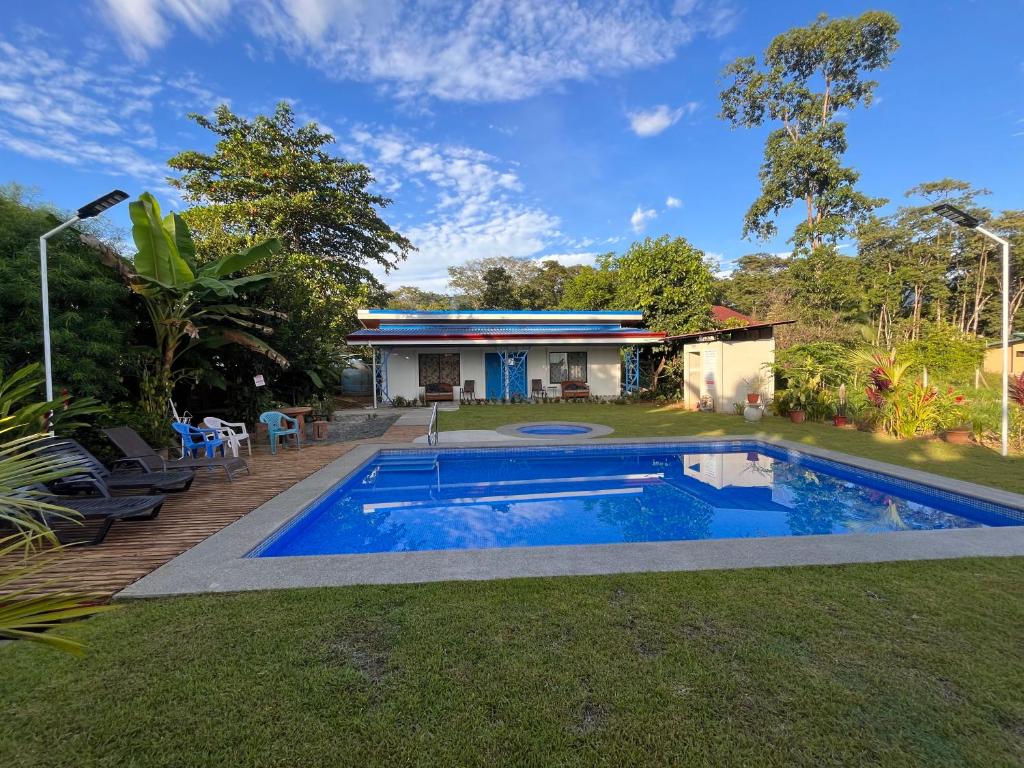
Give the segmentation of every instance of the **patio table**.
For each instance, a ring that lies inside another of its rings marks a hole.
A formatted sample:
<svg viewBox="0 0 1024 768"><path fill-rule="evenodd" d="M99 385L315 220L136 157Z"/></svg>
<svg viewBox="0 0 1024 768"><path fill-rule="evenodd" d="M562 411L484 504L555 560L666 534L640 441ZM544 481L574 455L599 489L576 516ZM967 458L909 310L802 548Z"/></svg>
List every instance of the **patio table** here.
<svg viewBox="0 0 1024 768"><path fill-rule="evenodd" d="M287 416L297 419L299 428L303 436L305 436L304 428L305 424L304 417L307 415L312 414L312 407L306 406L295 406L297 407L281 408L278 410Z"/></svg>

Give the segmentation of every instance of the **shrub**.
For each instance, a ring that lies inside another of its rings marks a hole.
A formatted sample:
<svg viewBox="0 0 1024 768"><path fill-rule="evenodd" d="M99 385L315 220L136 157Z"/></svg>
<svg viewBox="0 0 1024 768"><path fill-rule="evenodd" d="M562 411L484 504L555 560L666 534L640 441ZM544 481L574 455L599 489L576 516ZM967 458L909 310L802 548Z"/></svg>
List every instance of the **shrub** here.
<svg viewBox="0 0 1024 768"><path fill-rule="evenodd" d="M794 370L803 370L810 374L820 375L823 387L833 388L843 384L849 384L853 379L855 367L851 358L851 349L841 344L830 342L812 342L803 344L798 344L776 352L775 373L784 380L788 378L788 372Z"/></svg>
<svg viewBox="0 0 1024 768"><path fill-rule="evenodd" d="M920 376L926 367L930 379L960 386L969 385L973 380L975 371L982 363L985 347L985 341L973 335L960 333L954 326L946 323L928 323L923 328L920 338L897 345L896 352L914 374Z"/></svg>

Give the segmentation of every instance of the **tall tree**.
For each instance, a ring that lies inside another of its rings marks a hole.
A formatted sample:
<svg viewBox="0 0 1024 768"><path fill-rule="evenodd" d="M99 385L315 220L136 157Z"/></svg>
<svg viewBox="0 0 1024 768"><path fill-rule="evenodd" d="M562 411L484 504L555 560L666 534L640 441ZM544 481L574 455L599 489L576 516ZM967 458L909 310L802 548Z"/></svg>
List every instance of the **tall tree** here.
<svg viewBox="0 0 1024 768"><path fill-rule="evenodd" d="M781 123L767 138L760 176L763 189L746 214L743 233L765 239L777 234L775 220L780 213L801 201L807 212L791 238L797 250L804 251L839 239L882 202L855 189L860 173L842 165L842 156L847 151L846 124L838 119L841 110L847 112L860 105L869 106L877 83L865 78L866 73L887 67L898 45L899 24L889 12L868 11L856 18L829 19L823 14L809 26L792 29L776 37L764 52L760 68L755 57L737 58L723 72L732 82L721 94L722 107L720 115L735 127L758 127L767 122Z"/></svg>
<svg viewBox="0 0 1024 768"><path fill-rule="evenodd" d="M445 294L423 290L416 286L403 285L388 294L387 307L394 309L427 310L445 310L452 309L454 304L454 298Z"/></svg>
<svg viewBox="0 0 1024 768"><path fill-rule="evenodd" d="M516 310L524 308L519 298L516 284L513 277L504 267L496 266L487 269L483 275L484 289L480 300L482 309L501 309Z"/></svg>
<svg viewBox="0 0 1024 768"><path fill-rule="evenodd" d="M168 180L193 207L182 214L194 233L201 258L212 259L242 250L268 238L279 238L283 248L262 266L281 275L265 293L268 306L289 316L279 329L278 346L288 351L294 378L281 384L290 388L308 387L335 366L344 334L356 325L355 310L360 304L384 302L385 292L369 268L393 269L412 249L411 243L385 223L381 213L392 201L370 191L375 180L367 166L342 159L330 150L336 139L314 123L299 125L289 104L280 102L272 115L260 115L250 120L235 114L226 106L217 107L212 118L194 114L189 117L218 137L214 152L185 151L171 158L168 164L182 175Z"/></svg>

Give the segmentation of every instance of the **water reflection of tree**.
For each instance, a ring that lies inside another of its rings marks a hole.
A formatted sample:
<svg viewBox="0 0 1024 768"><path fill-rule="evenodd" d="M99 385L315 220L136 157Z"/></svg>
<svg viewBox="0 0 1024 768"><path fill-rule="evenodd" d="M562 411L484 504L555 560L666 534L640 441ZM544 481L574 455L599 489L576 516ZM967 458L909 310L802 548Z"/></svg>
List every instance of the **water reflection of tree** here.
<svg viewBox="0 0 1024 768"><path fill-rule="evenodd" d="M709 504L686 494L665 483L643 485L643 493L639 495L609 497L586 501L585 507L604 523L616 526L622 533L622 540L632 542L710 539L710 526L715 514L714 508Z"/></svg>
<svg viewBox="0 0 1024 768"><path fill-rule="evenodd" d="M844 516L847 494L842 484L832 478L824 477L794 464L777 462L774 467L774 481L776 485L786 487L795 505L787 511L787 521L793 535L810 535L831 533Z"/></svg>

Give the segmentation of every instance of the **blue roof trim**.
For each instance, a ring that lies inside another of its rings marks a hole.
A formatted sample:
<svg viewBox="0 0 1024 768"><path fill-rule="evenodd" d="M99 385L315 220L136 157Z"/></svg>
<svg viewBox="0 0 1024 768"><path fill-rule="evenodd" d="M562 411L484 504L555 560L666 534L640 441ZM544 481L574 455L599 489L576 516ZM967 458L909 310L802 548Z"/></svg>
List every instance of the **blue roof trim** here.
<svg viewBox="0 0 1024 768"><path fill-rule="evenodd" d="M411 335L456 336L491 334L497 335L512 334L522 335L531 334L537 335L572 334L636 334L643 330L615 325L505 325L498 326L426 325L403 326L399 325L385 325L374 329L360 329L349 335L353 337L368 337L398 335Z"/></svg>
<svg viewBox="0 0 1024 768"><path fill-rule="evenodd" d="M457 310L412 310L375 308L365 310L371 314L401 314L432 316L445 315L480 314L511 315L521 315L525 316L534 315L604 315L620 317L642 317L642 311L600 310L479 310L475 309Z"/></svg>

